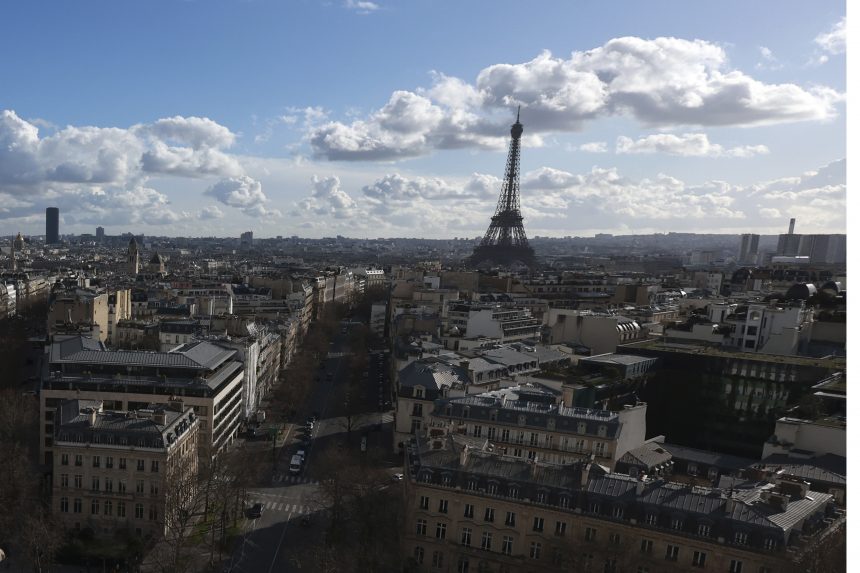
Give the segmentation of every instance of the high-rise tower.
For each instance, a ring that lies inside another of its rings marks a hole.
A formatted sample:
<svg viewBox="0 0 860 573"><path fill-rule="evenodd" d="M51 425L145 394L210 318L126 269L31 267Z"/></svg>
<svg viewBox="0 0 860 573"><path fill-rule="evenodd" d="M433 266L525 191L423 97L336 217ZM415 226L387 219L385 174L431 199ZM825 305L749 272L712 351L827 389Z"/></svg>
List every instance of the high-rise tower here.
<svg viewBox="0 0 860 573"><path fill-rule="evenodd" d="M127 260L128 264L128 271L130 275L137 276L140 268L140 254L136 240L133 236L129 242L128 251L128 256Z"/></svg>
<svg viewBox="0 0 860 573"><path fill-rule="evenodd" d="M56 207L48 207L46 210L46 244L54 244L59 242L59 209Z"/></svg>
<svg viewBox="0 0 860 573"><path fill-rule="evenodd" d="M506 171L495 213L492 217L490 225L480 245L476 247L468 262L475 266L511 266L519 264L531 267L535 265L534 252L529 244L522 224L523 218L520 212L519 185L520 169L520 139L523 132L523 127L520 121L518 108L517 119L511 128L511 139L506 167Z"/></svg>

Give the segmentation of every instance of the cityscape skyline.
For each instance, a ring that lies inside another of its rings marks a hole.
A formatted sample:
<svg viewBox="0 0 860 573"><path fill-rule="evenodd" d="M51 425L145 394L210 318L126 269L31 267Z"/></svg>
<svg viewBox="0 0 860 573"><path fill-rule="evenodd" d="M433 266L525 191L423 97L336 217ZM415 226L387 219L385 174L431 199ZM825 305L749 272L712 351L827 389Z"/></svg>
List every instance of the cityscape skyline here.
<svg viewBox="0 0 860 573"><path fill-rule="evenodd" d="M268 2L226 3L207 9L164 2L149 13L133 5L118 9L99 4L73 10L58 5L35 19L41 5L14 3L5 10L22 25L0 40L3 50L19 55L0 69L9 82L0 101L0 216L6 234L41 235L45 207L59 206L61 233L90 233L100 225L109 236L129 232L166 236L237 236L250 229L259 238L282 236L416 237L433 239L482 236L501 188L507 133L518 104L523 114L522 209L528 236L579 236L673 232L780 234L789 218L798 218L798 234L846 232L845 5L839 2L774 10L772 2L751 8L736 1L717 8L668 5L655 11L629 5L613 22L605 17L619 7L549 5L540 13L511 18L518 4L506 3L490 13L475 6L442 9L396 3L337 3L283 7ZM259 37L226 50L190 24L203 17L210 32L257 30ZM164 24L162 52L144 54L134 42ZM30 50L16 50L37 20L48 34ZM444 47L428 42L443 24L449 39ZM45 96L65 87L76 96L60 102ZM314 36L327 23L336 39L329 44ZM315 55L309 60L296 56L304 41ZM486 25L479 31L468 25L480 12ZM349 81L350 90L336 89L336 79ZM496 33L506 21L517 33ZM228 82L245 77L247 90Z"/></svg>

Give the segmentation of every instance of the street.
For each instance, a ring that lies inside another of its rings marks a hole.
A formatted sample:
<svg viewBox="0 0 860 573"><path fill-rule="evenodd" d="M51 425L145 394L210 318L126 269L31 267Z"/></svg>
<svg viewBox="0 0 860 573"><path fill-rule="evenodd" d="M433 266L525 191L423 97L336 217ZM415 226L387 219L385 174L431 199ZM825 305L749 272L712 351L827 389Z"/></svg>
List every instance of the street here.
<svg viewBox="0 0 860 573"><path fill-rule="evenodd" d="M393 415L387 402L390 394L386 365L387 356L381 352L369 356L367 372L360 379L360 383L350 386L351 373L348 332L341 330L335 337L323 362L324 366L306 404L295 405L297 424L287 424L284 444L274 452L275 461L269 483L247 490L248 506L259 502L264 510L259 518L247 521L247 529L223 569L237 573L313 570L313 564L319 556L313 554L318 541L325 535L327 520L326 497L319 482L328 465L348 450L361 451L363 440L365 445L361 454L368 465L387 467L392 474L399 471L400 459L390 453ZM289 472L290 459L300 448L305 450L305 462L299 475ZM313 413L319 413L319 418L303 445L300 440L303 421ZM260 457L272 456L272 442L260 440L248 443L260 451Z"/></svg>

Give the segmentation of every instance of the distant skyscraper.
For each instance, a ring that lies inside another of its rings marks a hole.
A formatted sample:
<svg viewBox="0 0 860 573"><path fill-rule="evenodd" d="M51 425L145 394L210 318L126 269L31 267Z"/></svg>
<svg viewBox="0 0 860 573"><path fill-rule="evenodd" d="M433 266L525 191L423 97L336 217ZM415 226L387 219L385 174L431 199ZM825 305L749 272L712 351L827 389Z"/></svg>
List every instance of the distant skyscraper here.
<svg viewBox="0 0 860 573"><path fill-rule="evenodd" d="M742 264L755 264L758 252L758 247L760 235L756 234L741 234L741 244L738 257L738 262Z"/></svg>
<svg viewBox="0 0 860 573"><path fill-rule="evenodd" d="M59 209L56 207L48 207L46 210L46 244L54 244L59 242Z"/></svg>
<svg viewBox="0 0 860 573"><path fill-rule="evenodd" d="M102 243L104 242L105 232L104 227L99 226L96 230L96 239L98 243Z"/></svg>
<svg viewBox="0 0 860 573"><path fill-rule="evenodd" d="M240 239L240 245L242 249L246 250L252 248L253 244L253 231L248 231L241 234Z"/></svg>
<svg viewBox="0 0 860 573"><path fill-rule="evenodd" d="M128 248L128 254L127 261L129 274L133 276L138 276L140 265L140 255L138 246L135 238L132 235Z"/></svg>

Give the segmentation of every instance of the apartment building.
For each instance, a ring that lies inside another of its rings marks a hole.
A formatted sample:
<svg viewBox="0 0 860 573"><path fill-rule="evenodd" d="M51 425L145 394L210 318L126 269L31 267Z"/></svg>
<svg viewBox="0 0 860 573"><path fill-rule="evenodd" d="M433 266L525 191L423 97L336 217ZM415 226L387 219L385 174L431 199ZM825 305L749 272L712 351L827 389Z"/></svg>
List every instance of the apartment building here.
<svg viewBox="0 0 860 573"><path fill-rule="evenodd" d="M449 329L456 327L459 331L460 335L467 338L484 337L504 343L536 338L540 337L541 321L534 318L529 310L524 308L509 308L495 304L473 303L458 301L452 301L447 304L447 320Z"/></svg>
<svg viewBox="0 0 860 573"><path fill-rule="evenodd" d="M639 447L645 441L645 422L647 406L643 403L627 406L617 412L565 406L552 392L533 385L521 385L468 396L436 399L429 421L430 434L456 433L484 440L492 450L510 458L532 461L544 461L562 464L593 457L599 463L613 469L618 459L629 450Z"/></svg>
<svg viewBox="0 0 860 573"><path fill-rule="evenodd" d="M126 411L147 408L151 403L167 404L171 397L182 398L186 406L193 409L200 425L199 449L203 460L212 457L233 440L238 431L242 413L244 369L234 349L206 341L193 342L179 347L170 352L151 352L131 350L107 350L103 344L82 336L56 336L48 351L48 373L43 380L40 395L40 455L46 465L53 466L56 411L62 401L70 399L102 400L105 410Z"/></svg>
<svg viewBox="0 0 860 573"><path fill-rule="evenodd" d="M405 556L416 571L531 573L551 571L634 571L641 573L672 571L705 571L737 573L772 573L780 570L815 546L816 540L844 524L844 517L836 511L828 494L812 492L804 482L782 479L733 491L691 487L659 479L644 481L627 475L608 473L597 465L586 461L563 465L517 459L490 450L481 440L457 435L438 438L417 438L407 449L405 491L407 503Z"/></svg>
<svg viewBox="0 0 860 573"><path fill-rule="evenodd" d="M89 529L97 536L108 536L119 530L158 537L164 534L171 516L189 493L198 471L199 420L191 407L185 407L181 399L171 399L167 406L152 404L147 408L128 411L106 411L101 400L72 399L59 402L54 420L52 506L53 513L67 528L76 530Z"/></svg>

